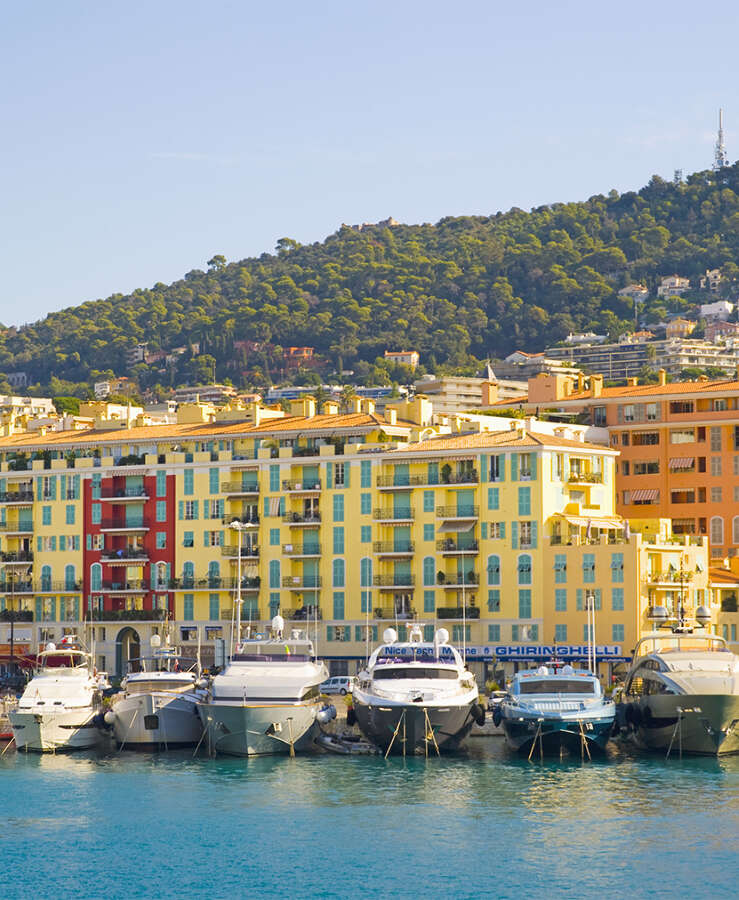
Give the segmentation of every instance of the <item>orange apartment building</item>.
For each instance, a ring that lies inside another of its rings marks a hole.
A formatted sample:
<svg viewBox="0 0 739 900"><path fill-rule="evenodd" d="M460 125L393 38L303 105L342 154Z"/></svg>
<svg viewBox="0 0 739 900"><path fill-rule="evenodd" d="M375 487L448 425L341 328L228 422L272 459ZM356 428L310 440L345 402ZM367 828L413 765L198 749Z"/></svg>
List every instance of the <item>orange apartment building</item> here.
<svg viewBox="0 0 739 900"><path fill-rule="evenodd" d="M739 555L739 372L729 381L711 381L706 378L691 382L667 383L662 369L659 384L640 384L632 377L625 386L604 388L602 375L580 376L577 380L559 375L541 375L529 381L529 394L521 405L531 412L556 411L603 428L611 447L620 451L616 475L617 512L627 519L671 518L675 534L708 535L712 558Z"/></svg>

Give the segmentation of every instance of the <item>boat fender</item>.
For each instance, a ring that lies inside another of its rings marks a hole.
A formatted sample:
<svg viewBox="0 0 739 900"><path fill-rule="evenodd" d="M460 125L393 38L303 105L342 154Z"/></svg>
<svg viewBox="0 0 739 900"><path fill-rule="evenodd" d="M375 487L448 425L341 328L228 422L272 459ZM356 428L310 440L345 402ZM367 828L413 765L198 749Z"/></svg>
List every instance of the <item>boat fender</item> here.
<svg viewBox="0 0 739 900"><path fill-rule="evenodd" d="M479 703L473 705L471 712L474 720L478 726L484 725L485 721L485 709L483 705Z"/></svg>
<svg viewBox="0 0 739 900"><path fill-rule="evenodd" d="M321 724L326 724L336 718L336 710L334 705L328 705L323 707L317 712L316 717L317 721Z"/></svg>
<svg viewBox="0 0 739 900"><path fill-rule="evenodd" d="M107 710L103 717L105 725L111 726L115 723L116 715L112 710Z"/></svg>
<svg viewBox="0 0 739 900"><path fill-rule="evenodd" d="M101 713L97 713L92 720L92 725L96 728L100 729L104 729L106 725L105 718L105 714Z"/></svg>
<svg viewBox="0 0 739 900"><path fill-rule="evenodd" d="M492 715L492 719L495 726L499 727L502 721L502 712L498 704L494 709Z"/></svg>
<svg viewBox="0 0 739 900"><path fill-rule="evenodd" d="M356 724L357 720L355 710L351 707L347 709L346 721L348 726L352 727Z"/></svg>

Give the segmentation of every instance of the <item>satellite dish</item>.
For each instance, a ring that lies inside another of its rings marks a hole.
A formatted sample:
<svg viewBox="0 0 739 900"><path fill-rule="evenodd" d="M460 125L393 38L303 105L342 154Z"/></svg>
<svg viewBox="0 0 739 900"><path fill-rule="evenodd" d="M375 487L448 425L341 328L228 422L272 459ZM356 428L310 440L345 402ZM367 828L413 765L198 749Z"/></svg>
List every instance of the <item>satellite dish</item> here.
<svg viewBox="0 0 739 900"><path fill-rule="evenodd" d="M159 634L155 633L150 637L150 644L152 648L159 648L161 645L161 638Z"/></svg>
<svg viewBox="0 0 739 900"><path fill-rule="evenodd" d="M383 642L388 644L392 644L396 642L398 638L398 636L394 628L389 627L384 630L383 635Z"/></svg>
<svg viewBox="0 0 739 900"><path fill-rule="evenodd" d="M704 626L711 622L711 614L710 609L705 606L701 605L696 610L695 617L698 623Z"/></svg>
<svg viewBox="0 0 739 900"><path fill-rule="evenodd" d="M435 634L435 642L440 645L448 643L449 639L449 633L447 629L443 628L439 628Z"/></svg>

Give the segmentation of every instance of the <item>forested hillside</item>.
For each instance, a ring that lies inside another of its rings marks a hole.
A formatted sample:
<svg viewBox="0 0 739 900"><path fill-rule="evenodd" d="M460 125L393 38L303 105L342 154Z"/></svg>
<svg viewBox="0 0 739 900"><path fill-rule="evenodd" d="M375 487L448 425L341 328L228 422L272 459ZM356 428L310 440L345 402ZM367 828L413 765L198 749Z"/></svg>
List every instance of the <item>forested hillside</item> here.
<svg viewBox="0 0 739 900"><path fill-rule="evenodd" d="M466 366L478 358L502 356L518 345L534 351L563 338L570 330L623 331L633 316L632 306L616 296L619 288L636 279L653 287L658 276L675 273L695 278L707 268L721 267L729 285L739 274L739 167L739 163L716 174L698 172L679 185L655 177L641 191L594 196L583 202L559 203L526 212L517 208L487 217L448 217L433 225L344 227L321 243L303 246L285 237L278 242L276 253L232 263L213 256L206 271L193 270L179 281L87 303L51 314L37 323L0 334L0 371L28 371L31 381L47 385L52 377L82 382L98 371L126 372L125 350L140 341L148 341L150 351L200 343L200 353L216 358L218 377L234 372L225 365L234 359L234 340L266 341L280 346L310 345L340 368L372 361L386 349L416 348L426 365ZM162 373L140 364L136 372L142 385L199 377L196 368Z"/></svg>

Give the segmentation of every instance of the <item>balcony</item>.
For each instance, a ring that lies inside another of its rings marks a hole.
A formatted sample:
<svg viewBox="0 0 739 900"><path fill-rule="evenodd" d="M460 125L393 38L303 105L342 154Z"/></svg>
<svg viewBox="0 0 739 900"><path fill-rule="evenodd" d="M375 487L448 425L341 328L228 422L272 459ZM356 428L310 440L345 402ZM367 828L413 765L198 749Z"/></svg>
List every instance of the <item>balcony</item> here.
<svg viewBox="0 0 739 900"><path fill-rule="evenodd" d="M318 575L304 575L302 576L283 576L282 581L282 587L292 590L316 589L322 587L322 578Z"/></svg>
<svg viewBox="0 0 739 900"><path fill-rule="evenodd" d="M444 619L457 619L462 620L463 618L467 619L478 620L480 617L480 608L476 606L469 606L463 607L459 606L453 607L437 607L436 615L439 620Z"/></svg>
<svg viewBox="0 0 739 900"><path fill-rule="evenodd" d="M24 565L30 564L34 561L34 556L33 552L23 551L19 551L15 552L11 551L8 551L0 553L0 564L11 565L17 564Z"/></svg>
<svg viewBox="0 0 739 900"><path fill-rule="evenodd" d="M667 584L671 586L690 583L693 579L695 574L691 571L666 571L668 572L650 573L646 581L647 584Z"/></svg>
<svg viewBox="0 0 739 900"><path fill-rule="evenodd" d="M453 556L476 555L479 551L479 544L476 540L464 545L460 545L452 539L444 539L436 542L436 549L445 556Z"/></svg>
<svg viewBox="0 0 739 900"><path fill-rule="evenodd" d="M412 556L415 551L415 543L411 541L376 541L373 545L374 553L380 556L397 557Z"/></svg>
<svg viewBox="0 0 739 900"><path fill-rule="evenodd" d="M103 518L100 524L101 531L115 532L142 531L149 531L149 526L145 523L144 516L138 517L130 517L127 519Z"/></svg>
<svg viewBox="0 0 739 900"><path fill-rule="evenodd" d="M247 496L259 494L259 483L250 481L246 482L234 481L232 482L226 482L221 485L221 492L227 494Z"/></svg>
<svg viewBox="0 0 739 900"><path fill-rule="evenodd" d="M475 572L467 572L447 573L439 572L437 576L437 584L448 589L460 589L464 587L471 587L478 586L480 581L479 575Z"/></svg>
<svg viewBox="0 0 739 900"><path fill-rule="evenodd" d="M376 522L412 522L414 519L414 511L409 508L396 509L392 508L382 509L384 508L375 508L373 511L373 520Z"/></svg>
<svg viewBox="0 0 739 900"><path fill-rule="evenodd" d="M259 528L260 521L259 516L256 512L254 512L244 516L229 516L221 518L221 523L227 526L234 522L236 522L248 528Z"/></svg>
<svg viewBox="0 0 739 900"><path fill-rule="evenodd" d="M308 479L292 479L282 481L282 488L283 492L296 494L307 493L315 493L321 491L321 485L320 480L313 478Z"/></svg>
<svg viewBox="0 0 739 900"><path fill-rule="evenodd" d="M280 609L280 613L287 621L304 621L308 622L312 620L322 620L323 616L321 608L317 606L305 605L298 608Z"/></svg>
<svg viewBox="0 0 739 900"><path fill-rule="evenodd" d="M282 551L283 555L292 558L321 557L321 545L317 543L309 543L307 544L286 544L282 545Z"/></svg>
<svg viewBox="0 0 739 900"><path fill-rule="evenodd" d="M261 620L261 613L259 608L249 603L242 603L241 618L242 623L252 621L257 621ZM230 621L235 618L235 610L232 608L225 609L221 607L219 618L223 621Z"/></svg>
<svg viewBox="0 0 739 900"><path fill-rule="evenodd" d="M142 502L150 498L144 486L139 487L115 488L107 488L101 489L98 500L117 502Z"/></svg>
<svg viewBox="0 0 739 900"><path fill-rule="evenodd" d="M571 472L568 479L568 484L573 485L573 484L582 485L603 484L603 474L599 472Z"/></svg>
<svg viewBox="0 0 739 900"><path fill-rule="evenodd" d="M244 560L257 560L259 557L259 548L257 547L246 545L247 546L242 545L240 549L237 545L223 545L221 549L222 556L238 559L239 555Z"/></svg>
<svg viewBox="0 0 739 900"><path fill-rule="evenodd" d="M408 607L400 610L393 606L387 607L375 607L373 611L375 619L406 621L415 620L416 616L416 612L415 608Z"/></svg>
<svg viewBox="0 0 739 900"><path fill-rule="evenodd" d="M124 580L108 581L106 580L102 582L102 592L107 593L143 593L147 588L142 580ZM98 589L90 589L94 593ZM156 590L158 588L154 587L152 589Z"/></svg>
<svg viewBox="0 0 739 900"><path fill-rule="evenodd" d="M449 505L445 506L440 506L436 508L436 516L443 519L450 520L470 520L479 518L479 506L475 505L471 506L466 506Z"/></svg>
<svg viewBox="0 0 739 900"><path fill-rule="evenodd" d="M288 512L282 517L282 521L292 526L300 527L305 526L315 526L320 524L321 520L320 511L314 510L302 513Z"/></svg>
<svg viewBox="0 0 739 900"><path fill-rule="evenodd" d="M379 489L390 490L409 490L414 487L421 486L428 484L428 479L426 475L411 475L403 479L398 480L398 477L393 475L385 476L380 475L376 479L376 485Z"/></svg>
<svg viewBox="0 0 739 900"><path fill-rule="evenodd" d="M43 593L74 593L82 591L83 585L82 581L48 581L43 579L36 583L36 591Z"/></svg>
<svg viewBox="0 0 739 900"><path fill-rule="evenodd" d="M163 609L154 609L146 610L142 609L104 610L94 609L90 612L86 612L86 618L90 618L94 622L125 621L147 622L156 621L164 621L167 616L167 610Z"/></svg>
<svg viewBox="0 0 739 900"><path fill-rule="evenodd" d="M392 574L382 574L374 575L373 580L374 586L386 589L406 589L415 587L415 575L404 573L394 573Z"/></svg>
<svg viewBox="0 0 739 900"><path fill-rule="evenodd" d="M193 590L197 589L220 590L237 590L238 578L223 577L197 578L186 576L180 576L169 581L166 587L178 590ZM241 576L241 591L258 590L262 581L259 576L253 577Z"/></svg>
<svg viewBox="0 0 739 900"><path fill-rule="evenodd" d="M20 521L16 523L0 523L0 532L10 535L21 534L32 534L34 529L32 520Z"/></svg>
<svg viewBox="0 0 739 900"><path fill-rule="evenodd" d="M15 610L5 609L0 612L0 622L33 622L34 620L33 610Z"/></svg>
<svg viewBox="0 0 739 900"><path fill-rule="evenodd" d="M2 504L23 506L32 505L34 500L33 490L19 490L17 491L8 491L0 492L0 503Z"/></svg>
<svg viewBox="0 0 739 900"><path fill-rule="evenodd" d="M34 594L34 585L32 580L24 581L0 582L0 593L12 595L30 594Z"/></svg>
<svg viewBox="0 0 739 900"><path fill-rule="evenodd" d="M149 558L149 552L143 548L122 548L118 549L106 549L101 552L101 561L111 564L144 564L148 562Z"/></svg>

